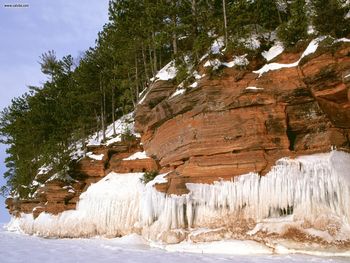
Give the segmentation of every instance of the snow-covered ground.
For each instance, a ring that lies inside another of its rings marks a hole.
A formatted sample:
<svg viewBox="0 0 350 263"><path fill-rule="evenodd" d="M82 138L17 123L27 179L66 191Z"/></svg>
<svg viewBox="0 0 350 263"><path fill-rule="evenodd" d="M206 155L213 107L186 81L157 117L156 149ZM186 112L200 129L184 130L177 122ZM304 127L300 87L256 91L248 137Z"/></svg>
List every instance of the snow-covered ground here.
<svg viewBox="0 0 350 263"><path fill-rule="evenodd" d="M176 252L180 250L173 252L166 251L148 245L148 243L138 236L134 235L115 239L105 239L101 238L89 239L47 239L15 233L7 232L0 225L0 262L5 263L30 262L28 263L44 262L48 263L55 262L63 262L67 263L74 262L108 262L131 263L144 262L142 263L165 262L169 263L176 262L186 263L207 262L213 262L217 263L226 262L238 263L251 262L263 263L268 262L293 262L297 263L312 262L320 263L329 262L348 262L348 258L340 258L318 257L303 255L236 255L212 254L192 253ZM249 247L243 244L232 244L232 250L241 251Z"/></svg>

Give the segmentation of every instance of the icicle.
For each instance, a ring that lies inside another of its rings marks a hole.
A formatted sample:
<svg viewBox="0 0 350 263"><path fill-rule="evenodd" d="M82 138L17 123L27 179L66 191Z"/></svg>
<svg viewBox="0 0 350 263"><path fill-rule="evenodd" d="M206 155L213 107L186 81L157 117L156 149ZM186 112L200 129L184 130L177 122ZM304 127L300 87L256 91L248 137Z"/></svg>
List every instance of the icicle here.
<svg viewBox="0 0 350 263"><path fill-rule="evenodd" d="M48 236L78 237L100 235L114 236L127 234L133 232L139 232L143 229L152 229L156 234L171 229L200 227L212 222L221 223L223 218L242 214L246 219L251 218L258 222L270 217L281 217L292 213L295 220L306 220L312 224L319 216L334 217L339 218L345 225L350 223L350 154L337 151L333 151L327 154L322 154L300 157L294 160L286 158L280 159L267 175L261 177L257 174L251 173L237 177L230 181L219 181L212 184L186 184L191 193L180 196L169 196L154 189L154 183L165 182L164 175L160 175L153 181L144 186L139 180L143 173L121 174L111 173L97 183L90 186L86 192L81 195L77 210L64 212L56 216L41 213L35 220L29 216L24 216L20 219L20 226L25 232Z"/></svg>

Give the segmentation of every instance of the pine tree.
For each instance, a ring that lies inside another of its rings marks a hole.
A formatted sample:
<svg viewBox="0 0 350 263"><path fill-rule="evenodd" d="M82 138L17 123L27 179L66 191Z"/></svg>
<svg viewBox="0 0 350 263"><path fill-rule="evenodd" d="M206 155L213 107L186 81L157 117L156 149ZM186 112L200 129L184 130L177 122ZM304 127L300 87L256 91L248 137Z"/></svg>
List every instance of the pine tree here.
<svg viewBox="0 0 350 263"><path fill-rule="evenodd" d="M337 38L347 36L350 32L349 22L344 18L349 10L349 4L345 5L343 1L337 0L312 0L311 2L315 12L312 18L313 24L318 32L323 35L330 35Z"/></svg>
<svg viewBox="0 0 350 263"><path fill-rule="evenodd" d="M51 50L47 52L42 54L40 58L41 60L39 63L41 67L41 70L44 74L49 75L53 80L54 75L60 70L60 66L57 60L56 54L54 50Z"/></svg>
<svg viewBox="0 0 350 263"><path fill-rule="evenodd" d="M275 0L257 0L252 4L254 5L255 13L255 18L256 19L252 18L251 19L255 20L256 25L258 25L262 27L262 29L267 30L273 30L280 24L279 13L278 9L277 8L277 4ZM258 33L260 32L255 32Z"/></svg>
<svg viewBox="0 0 350 263"><path fill-rule="evenodd" d="M285 46L292 46L296 44L300 39L305 39L307 36L307 28L308 24L307 17L305 11L305 0L294 0L291 4L290 11L291 15L289 20L281 25L278 31L278 36L283 42Z"/></svg>

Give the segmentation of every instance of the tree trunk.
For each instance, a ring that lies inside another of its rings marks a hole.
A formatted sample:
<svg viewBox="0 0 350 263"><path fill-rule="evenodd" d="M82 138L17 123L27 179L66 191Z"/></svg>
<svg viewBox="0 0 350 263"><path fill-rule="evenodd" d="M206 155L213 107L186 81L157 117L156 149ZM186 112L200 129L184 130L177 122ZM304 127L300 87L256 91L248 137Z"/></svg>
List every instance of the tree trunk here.
<svg viewBox="0 0 350 263"><path fill-rule="evenodd" d="M196 36L197 33L197 13L196 4L196 0L192 0L191 2L191 6L193 19L193 31Z"/></svg>
<svg viewBox="0 0 350 263"><path fill-rule="evenodd" d="M101 121L102 137L102 141L104 142L106 141L105 126L105 118L104 114L105 110L105 94L104 89L102 83L102 75L100 71L100 83L101 101Z"/></svg>
<svg viewBox="0 0 350 263"><path fill-rule="evenodd" d="M175 58L176 56L178 51L177 42L177 36L176 32L177 24L177 17L176 12L172 17L173 26L172 33L172 38L173 52ZM174 8L174 11L177 7L177 5L176 0L172 8Z"/></svg>
<svg viewBox="0 0 350 263"><path fill-rule="evenodd" d="M135 92L136 94L135 95L137 104L139 101L139 85L138 74L138 70L137 55L135 55Z"/></svg>
<svg viewBox="0 0 350 263"><path fill-rule="evenodd" d="M94 110L96 121L96 133L97 135L96 140L99 141L99 133L100 129L99 122L100 124L98 114L96 110ZM101 128L102 130L102 127Z"/></svg>
<svg viewBox="0 0 350 263"><path fill-rule="evenodd" d="M196 0L191 0L191 9L193 21L192 22L192 34L194 37L194 39L196 39L198 34L198 29L197 12L197 7ZM199 57L198 50L195 50L195 58L197 62L199 59Z"/></svg>
<svg viewBox="0 0 350 263"><path fill-rule="evenodd" d="M280 11L277 6L277 11L278 15L279 23L282 24L282 20L281 16Z"/></svg>
<svg viewBox="0 0 350 263"><path fill-rule="evenodd" d="M137 104L137 100L136 96L132 96L132 101L134 109L135 108ZM135 94L136 93L132 85L130 85L132 94ZM129 71L128 73L128 79L129 83L132 83Z"/></svg>
<svg viewBox="0 0 350 263"><path fill-rule="evenodd" d="M142 43L141 49L142 53L142 57L144 66L146 81L148 82L149 78L147 66L147 64L144 48L144 44Z"/></svg>
<svg viewBox="0 0 350 263"><path fill-rule="evenodd" d="M115 118L115 85L114 87L115 83L115 76L114 74L113 80L113 84L111 85L112 99L112 118L113 132L113 136L116 136Z"/></svg>
<svg viewBox="0 0 350 263"><path fill-rule="evenodd" d="M162 66L162 54L160 49L159 54L159 67L161 70Z"/></svg>
<svg viewBox="0 0 350 263"><path fill-rule="evenodd" d="M222 0L223 10L224 21L224 25L225 41L225 47L227 47L228 41L227 23L226 8L226 1L224 0Z"/></svg>
<svg viewBox="0 0 350 263"><path fill-rule="evenodd" d="M191 4L192 14L195 15L196 13L196 0L191 0Z"/></svg>
<svg viewBox="0 0 350 263"><path fill-rule="evenodd" d="M106 125L107 121L106 106L106 88L104 84L103 86L102 84L103 90L103 121L104 125L103 134L103 140L105 143L106 139ZM103 82L101 83L103 84Z"/></svg>
<svg viewBox="0 0 350 263"><path fill-rule="evenodd" d="M157 73L158 70L157 65L157 51L155 39L155 34L153 30L152 34L152 38L153 50L153 59L154 67L153 65L155 73Z"/></svg>
<svg viewBox="0 0 350 263"><path fill-rule="evenodd" d="M177 36L175 32L173 32L173 37L172 35L173 41L172 39L173 49L173 53L175 57L177 54Z"/></svg>
<svg viewBox="0 0 350 263"><path fill-rule="evenodd" d="M149 56L150 66L152 74L153 77L155 75L154 62L153 64L152 49L150 45L149 48Z"/></svg>

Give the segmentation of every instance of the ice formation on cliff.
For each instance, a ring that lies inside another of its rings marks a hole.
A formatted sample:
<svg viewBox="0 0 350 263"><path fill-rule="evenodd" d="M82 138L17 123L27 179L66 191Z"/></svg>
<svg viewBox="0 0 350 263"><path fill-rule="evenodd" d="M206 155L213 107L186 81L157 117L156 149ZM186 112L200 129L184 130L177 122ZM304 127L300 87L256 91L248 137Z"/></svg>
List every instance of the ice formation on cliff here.
<svg viewBox="0 0 350 263"><path fill-rule="evenodd" d="M34 233L47 236L64 236L73 237L103 235L111 236L122 235L133 232L141 233L152 232L155 237L157 233L171 229L199 227L204 226L209 222L220 220L226 216L233 216L237 214L246 218L252 218L258 223L268 218L283 217L290 214L294 221L299 220L313 224L317 218L324 217L337 218L343 225L348 226L350 218L350 154L343 152L333 151L329 153L305 156L294 159L285 158L278 160L276 164L266 176L262 176L252 173L236 177L231 181L219 181L212 184L186 184L191 193L180 196L168 195L156 191L153 186L157 183L166 182L165 175L161 175L146 185L142 184L140 180L142 173L121 174L111 173L96 184L91 185L86 192L81 195L77 210L64 212L56 216L42 213L34 220L31 215L24 215L20 218L13 221L13 225L18 224L25 233Z"/></svg>

